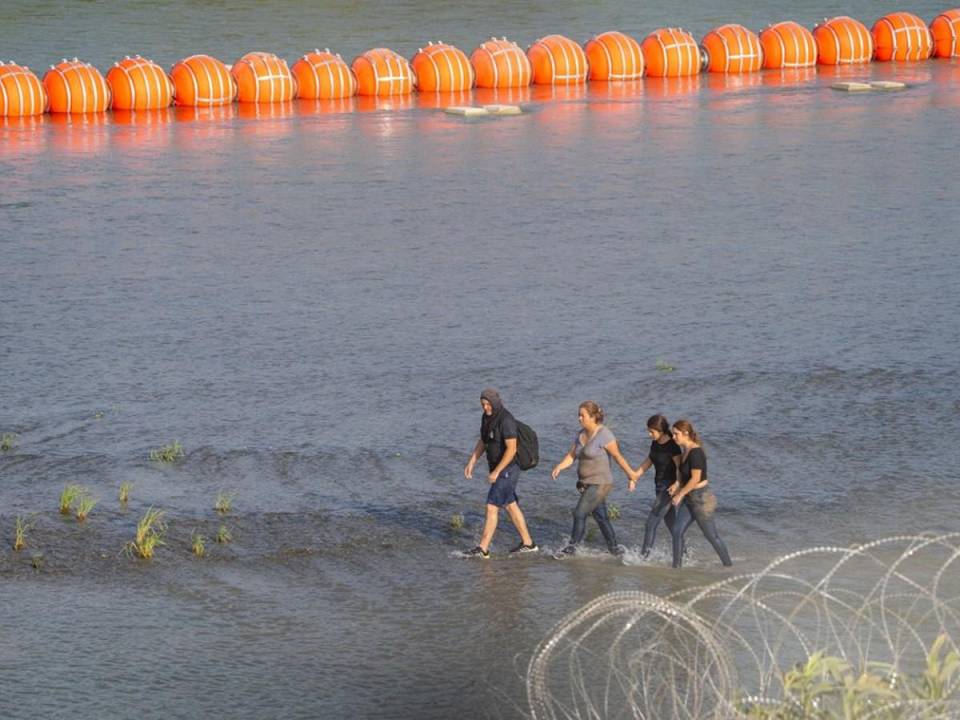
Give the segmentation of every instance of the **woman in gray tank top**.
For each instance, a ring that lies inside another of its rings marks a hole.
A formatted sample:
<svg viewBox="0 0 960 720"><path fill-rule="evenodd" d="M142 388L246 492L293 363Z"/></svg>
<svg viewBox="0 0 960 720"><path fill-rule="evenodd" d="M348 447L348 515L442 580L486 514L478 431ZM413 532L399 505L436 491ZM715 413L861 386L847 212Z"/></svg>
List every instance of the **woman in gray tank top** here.
<svg viewBox="0 0 960 720"><path fill-rule="evenodd" d="M622 555L623 549L618 545L614 529L607 514L606 499L614 487L611 466L611 457L630 478L635 473L621 453L616 439L612 432L602 424L605 415L602 410L593 400L580 403L578 416L582 429L575 438L572 447L564 457L552 470L551 476L555 481L561 472L572 465L574 460L578 460L578 489L582 494L573 512L574 522L569 545L562 549L558 555L573 555L584 536L587 516L592 514L605 538L609 551L615 555Z"/></svg>

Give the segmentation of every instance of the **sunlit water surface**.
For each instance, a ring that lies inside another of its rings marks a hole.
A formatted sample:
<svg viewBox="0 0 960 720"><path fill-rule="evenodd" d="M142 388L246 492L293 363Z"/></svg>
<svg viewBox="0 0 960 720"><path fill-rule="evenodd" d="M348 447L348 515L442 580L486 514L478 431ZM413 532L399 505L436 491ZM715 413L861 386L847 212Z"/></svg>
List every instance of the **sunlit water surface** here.
<svg viewBox="0 0 960 720"><path fill-rule="evenodd" d="M723 535L740 570L757 569L779 554L804 545L848 544L899 532L956 530L958 288L956 134L960 115L960 64L935 60L922 64L732 77L469 96L525 104L526 115L476 122L445 116L429 98L7 122L0 129L0 364L4 380L0 432L17 433L16 448L0 456L0 523L9 548L15 516L36 514L27 551L0 551L0 717L518 717L527 710L522 677L533 646L567 613L606 591L637 588L662 593L726 576L695 528L687 570L670 571L665 532L650 562L637 557L652 482L630 495L618 477L622 563L597 551L571 561L505 555L515 536L503 526L490 563L458 560L479 536L485 483L461 477L479 423L478 390L495 384L515 413L540 433L543 461L521 481L520 498L537 541L552 551L564 544L575 497L572 471L553 484L548 473L573 438L579 401L599 400L632 463L646 453L645 418L655 412L691 418L704 435ZM757 28L789 16L806 24L843 11L870 23L899 4L811 3L801 12L768 3L531 3L92 3L12 2L0 7L0 54L39 68L73 54L105 67L126 53L142 53L165 64L200 50L231 60L250 49L270 49L292 60L306 49L328 46L348 56L382 44L409 55L430 38L471 48L494 32L526 43L553 31L583 39L610 26L642 36L659 25L680 24L701 37L712 25L735 20ZM149 564L119 554L148 506L167 511L167 543ZM56 513L58 491L69 481L86 485L101 502L83 526ZM849 96L829 89L836 79L903 79L906 92ZM187 453L175 466L150 463L149 450L177 439ZM235 491L234 510L222 519L211 510L218 490ZM189 555L194 532L208 536L208 559ZM909 8L929 20L943 7L919 1ZM135 485L126 511L115 498L125 480ZM230 546L209 541L223 523L233 532Z"/></svg>

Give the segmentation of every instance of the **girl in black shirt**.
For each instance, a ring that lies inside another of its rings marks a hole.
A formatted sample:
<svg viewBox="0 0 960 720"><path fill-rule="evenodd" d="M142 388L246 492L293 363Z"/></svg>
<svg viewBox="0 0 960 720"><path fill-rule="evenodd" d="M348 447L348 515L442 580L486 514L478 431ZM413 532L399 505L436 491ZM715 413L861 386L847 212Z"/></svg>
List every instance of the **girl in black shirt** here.
<svg viewBox="0 0 960 720"><path fill-rule="evenodd" d="M689 421L680 420L673 424L672 430L674 438L684 451L679 468L680 478L669 490L677 515L672 529L673 549L673 568L680 568L682 563L683 535L691 523L695 520L703 533L718 554L724 567L733 565L727 549L717 532L713 516L716 505L716 498L708 488L706 455L700 443L699 437Z"/></svg>
<svg viewBox="0 0 960 720"><path fill-rule="evenodd" d="M633 492L640 477L652 466L655 470L655 497L646 521L642 552L643 557L648 556L655 540L656 531L661 521L664 521L668 529L672 531L676 514L668 488L676 482L676 474L682 455L682 451L669 432L669 423L663 415L657 414L648 419L646 425L648 434L652 440L649 453L636 472L630 476L628 491Z"/></svg>

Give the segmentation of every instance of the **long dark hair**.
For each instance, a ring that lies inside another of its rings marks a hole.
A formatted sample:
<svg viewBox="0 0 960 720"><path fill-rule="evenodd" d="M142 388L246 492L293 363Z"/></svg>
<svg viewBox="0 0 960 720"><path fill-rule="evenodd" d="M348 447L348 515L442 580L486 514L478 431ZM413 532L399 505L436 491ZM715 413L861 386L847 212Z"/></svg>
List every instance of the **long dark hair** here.
<svg viewBox="0 0 960 720"><path fill-rule="evenodd" d="M647 419L646 427L652 430L656 430L662 434L671 435L670 430L670 425L666 417L661 414L656 414Z"/></svg>

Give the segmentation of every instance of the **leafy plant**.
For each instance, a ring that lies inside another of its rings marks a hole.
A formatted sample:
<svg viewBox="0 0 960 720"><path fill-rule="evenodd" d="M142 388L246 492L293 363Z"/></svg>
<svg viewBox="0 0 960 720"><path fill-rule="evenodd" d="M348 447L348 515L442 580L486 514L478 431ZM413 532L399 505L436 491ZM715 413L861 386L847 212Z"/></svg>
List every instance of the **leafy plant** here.
<svg viewBox="0 0 960 720"><path fill-rule="evenodd" d="M215 542L219 544L224 544L232 542L232 536L229 530L225 525L221 525L217 533L214 538Z"/></svg>
<svg viewBox="0 0 960 720"><path fill-rule="evenodd" d="M34 522L33 518L28 519L21 516L17 516L15 522L15 537L13 547L14 551L19 551L26 547L26 537L28 532L33 528Z"/></svg>
<svg viewBox="0 0 960 720"><path fill-rule="evenodd" d="M219 491L215 501L214 508L219 514L223 515L229 513L232 507L232 501L236 496L236 492L229 492L221 490Z"/></svg>
<svg viewBox="0 0 960 720"><path fill-rule="evenodd" d="M6 452L13 449L16 444L17 435L14 433L4 433L0 438L0 452Z"/></svg>
<svg viewBox="0 0 960 720"><path fill-rule="evenodd" d="M122 505L126 505L129 499L130 493L134 485L130 482L123 482L120 487L119 492L119 501Z"/></svg>
<svg viewBox="0 0 960 720"><path fill-rule="evenodd" d="M179 441L173 441L172 443L150 451L150 460L153 461L167 463L172 463L184 457L184 451Z"/></svg>
<svg viewBox="0 0 960 720"><path fill-rule="evenodd" d="M450 519L450 527L455 530L461 529L465 527L465 519L462 513L457 513L452 515Z"/></svg>
<svg viewBox="0 0 960 720"><path fill-rule="evenodd" d="M206 554L205 537L201 534L195 532L192 536L192 543L191 547L193 554L200 558L205 557Z"/></svg>
<svg viewBox="0 0 960 720"><path fill-rule="evenodd" d="M127 553L145 559L149 559L153 557L156 547L164 544L162 538L166 530L166 525L163 520L164 512L151 507L146 512L137 525L135 539L126 545L124 549Z"/></svg>
<svg viewBox="0 0 960 720"><path fill-rule="evenodd" d="M39 570L43 568L44 562L44 555L41 553L36 553L31 556L31 565L35 570Z"/></svg>
<svg viewBox="0 0 960 720"><path fill-rule="evenodd" d="M619 520L622 514L619 505L615 503L609 503L607 507L607 512L609 520L614 521Z"/></svg>
<svg viewBox="0 0 960 720"><path fill-rule="evenodd" d="M88 494L84 493L78 497L74 513L78 522L84 522L89 514L99 501Z"/></svg>
<svg viewBox="0 0 960 720"><path fill-rule="evenodd" d="M657 360L655 367L657 371L664 372L672 372L676 370L675 366L662 360Z"/></svg>
<svg viewBox="0 0 960 720"><path fill-rule="evenodd" d="M874 718L878 720L895 720L918 717L946 717L947 703L956 703L960 692L960 655L955 649L943 655L948 636L941 634L931 647L923 673L901 677L893 666L883 663L868 663L864 669L856 672L846 660L818 651L783 675L783 699L758 701L753 699L741 703L741 709L752 720L851 720L857 718ZM926 709L927 713L917 714L917 703Z"/></svg>
<svg viewBox="0 0 960 720"><path fill-rule="evenodd" d="M59 503L59 513L67 516L73 512L74 507L81 497L85 495L87 491L85 487L75 484L67 484L61 493Z"/></svg>

